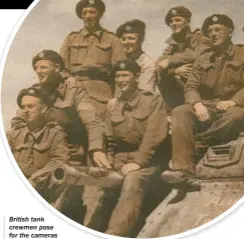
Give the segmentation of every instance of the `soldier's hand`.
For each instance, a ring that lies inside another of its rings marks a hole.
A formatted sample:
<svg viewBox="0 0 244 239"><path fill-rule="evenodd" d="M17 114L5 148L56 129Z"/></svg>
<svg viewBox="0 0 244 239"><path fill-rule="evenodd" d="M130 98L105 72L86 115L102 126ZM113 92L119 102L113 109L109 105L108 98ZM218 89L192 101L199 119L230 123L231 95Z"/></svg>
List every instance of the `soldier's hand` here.
<svg viewBox="0 0 244 239"><path fill-rule="evenodd" d="M121 172L125 177L129 172L139 170L141 167L139 164L133 163L128 163L124 165L121 169Z"/></svg>
<svg viewBox="0 0 244 239"><path fill-rule="evenodd" d="M77 82L75 78L73 77L68 77L65 81L65 82L68 86L68 88L74 88L77 84Z"/></svg>
<svg viewBox="0 0 244 239"><path fill-rule="evenodd" d="M82 158L85 154L85 152L83 146L78 145L74 145L70 144L68 146L71 156L72 160L78 160Z"/></svg>
<svg viewBox="0 0 244 239"><path fill-rule="evenodd" d="M230 100L228 101L219 101L216 106L217 109L224 111L226 111L228 108L236 106L236 102Z"/></svg>
<svg viewBox="0 0 244 239"><path fill-rule="evenodd" d="M108 169L111 169L112 167L109 162L108 158L107 157L103 152L99 151L95 152L93 154L93 160L96 165L96 166L100 167L104 167Z"/></svg>
<svg viewBox="0 0 244 239"><path fill-rule="evenodd" d="M202 122L204 122L210 119L210 116L208 110L201 102L198 102L194 104L195 113L198 119Z"/></svg>
<svg viewBox="0 0 244 239"><path fill-rule="evenodd" d="M156 72L160 73L162 70L168 68L169 63L168 59L163 59L165 60L161 60L161 61L157 63Z"/></svg>
<svg viewBox="0 0 244 239"><path fill-rule="evenodd" d="M185 78L188 78L190 74L191 73L193 68L192 69L192 64L187 64L183 65L175 69L175 75L178 75Z"/></svg>
<svg viewBox="0 0 244 239"><path fill-rule="evenodd" d="M118 105L118 101L117 98L112 98L114 99L111 99L108 101L107 108L109 111L113 111L116 107Z"/></svg>

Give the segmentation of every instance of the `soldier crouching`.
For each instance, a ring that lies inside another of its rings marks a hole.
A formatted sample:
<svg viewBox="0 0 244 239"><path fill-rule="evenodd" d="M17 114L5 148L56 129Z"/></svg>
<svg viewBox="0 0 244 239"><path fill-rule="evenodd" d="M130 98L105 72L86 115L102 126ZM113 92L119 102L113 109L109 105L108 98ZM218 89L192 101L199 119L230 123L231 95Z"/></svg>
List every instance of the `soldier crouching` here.
<svg viewBox="0 0 244 239"><path fill-rule="evenodd" d="M244 47L239 45L232 45L231 38L234 29L234 25L232 21L227 15L215 14L205 20L203 26L203 31L212 41L213 47L201 54L195 63L193 71L187 82L185 96L187 105L180 106L174 109L172 113L172 159L170 167L172 171L166 171L162 174L162 178L166 181L172 183L178 183L190 178L195 177L195 142L200 142L206 150L208 146L225 143L238 138L239 134L243 128L244 110L243 106L244 98L244 82L243 77L244 67Z"/></svg>
<svg viewBox="0 0 244 239"><path fill-rule="evenodd" d="M108 142L108 157L114 170L119 172L125 176L118 201L113 211L109 221L108 227L105 233L113 235L122 236L128 235L135 225L139 215L143 199L147 192L150 181L158 168L159 170L157 159L161 161L161 157L156 159L155 157L157 148L166 138L168 129L167 127L166 112L165 106L159 94L142 91L137 88L137 78L140 72L140 68L137 63L131 60L118 61L115 65L112 74L115 79L116 85L121 91L121 95L115 108L108 111L105 123L105 132ZM91 223L86 226L93 228Z"/></svg>

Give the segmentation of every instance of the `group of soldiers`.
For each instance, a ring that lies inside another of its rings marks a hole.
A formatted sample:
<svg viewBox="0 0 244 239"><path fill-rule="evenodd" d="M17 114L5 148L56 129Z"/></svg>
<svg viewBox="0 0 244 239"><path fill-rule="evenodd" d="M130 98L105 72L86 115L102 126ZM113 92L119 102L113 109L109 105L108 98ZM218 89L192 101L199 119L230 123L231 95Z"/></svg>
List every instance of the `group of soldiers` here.
<svg viewBox="0 0 244 239"><path fill-rule="evenodd" d="M21 90L17 98L19 109L16 116L11 121L11 129L7 131L7 137L14 156L24 175L35 188L48 180L54 167L60 163L74 165L90 165L118 172L124 177L118 200L109 218L105 233L120 236L129 236L138 219L144 198L148 192L151 179L159 170L163 181L174 185L184 183L195 177L196 156L200 149L202 155L209 146L228 142L237 138L243 127L244 105L244 47L240 45L233 45L231 39L234 28L233 22L227 15L215 14L206 18L201 28L191 32L191 12L183 6L178 6L169 10L164 20L173 33L166 42L168 46L155 63L143 50L142 46L145 36L146 24L138 19L130 20L119 26L115 34L101 27L99 22L105 11L105 6L102 0L80 0L76 6L76 14L84 22L84 28L77 32L71 32L65 39L59 53L51 50L42 50L32 60L32 66L40 81L29 88ZM89 219L82 223L87 226L99 230L95 224L96 218L94 210ZM163 147L169 137L171 142L171 157L169 162ZM96 207L102 206L101 197ZM168 168L161 167L166 161Z"/></svg>

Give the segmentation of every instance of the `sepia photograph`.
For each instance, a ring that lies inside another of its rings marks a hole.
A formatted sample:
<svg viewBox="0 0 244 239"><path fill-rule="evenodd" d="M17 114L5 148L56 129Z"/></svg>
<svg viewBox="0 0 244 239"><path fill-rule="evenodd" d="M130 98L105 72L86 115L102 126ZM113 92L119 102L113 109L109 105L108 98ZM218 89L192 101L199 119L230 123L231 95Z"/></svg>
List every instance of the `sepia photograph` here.
<svg viewBox="0 0 244 239"><path fill-rule="evenodd" d="M230 209L243 197L244 185L244 70L243 16L244 4L241 0L233 1L208 0L203 2L191 0L178 1L142 0L40 0L25 19L14 38L8 53L3 72L1 93L2 101L2 117L7 140L15 162L26 180L52 207L73 221L95 231L114 236L132 238L154 238L182 234L201 227L218 218Z"/></svg>

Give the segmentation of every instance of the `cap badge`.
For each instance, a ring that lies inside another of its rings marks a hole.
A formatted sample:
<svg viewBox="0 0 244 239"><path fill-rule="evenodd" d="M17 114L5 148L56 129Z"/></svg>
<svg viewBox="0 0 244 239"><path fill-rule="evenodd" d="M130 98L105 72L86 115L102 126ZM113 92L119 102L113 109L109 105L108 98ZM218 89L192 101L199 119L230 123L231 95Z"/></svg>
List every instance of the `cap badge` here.
<svg viewBox="0 0 244 239"><path fill-rule="evenodd" d="M126 66L124 62L121 62L120 64L120 68L123 69L125 69Z"/></svg>
<svg viewBox="0 0 244 239"><path fill-rule="evenodd" d="M126 31L131 32L132 30L131 26L127 25L125 28Z"/></svg>
<svg viewBox="0 0 244 239"><path fill-rule="evenodd" d="M212 20L215 22L217 22L219 20L217 16L213 16Z"/></svg>
<svg viewBox="0 0 244 239"><path fill-rule="evenodd" d="M42 51L38 56L41 58L45 57L44 56L44 53Z"/></svg>
<svg viewBox="0 0 244 239"><path fill-rule="evenodd" d="M171 12L172 15L176 15L177 13L178 12L174 9L172 9Z"/></svg>
<svg viewBox="0 0 244 239"><path fill-rule="evenodd" d="M93 5L95 2L94 0L89 0L89 4Z"/></svg>
<svg viewBox="0 0 244 239"><path fill-rule="evenodd" d="M36 92L32 89L29 89L28 92L30 94L34 94Z"/></svg>

